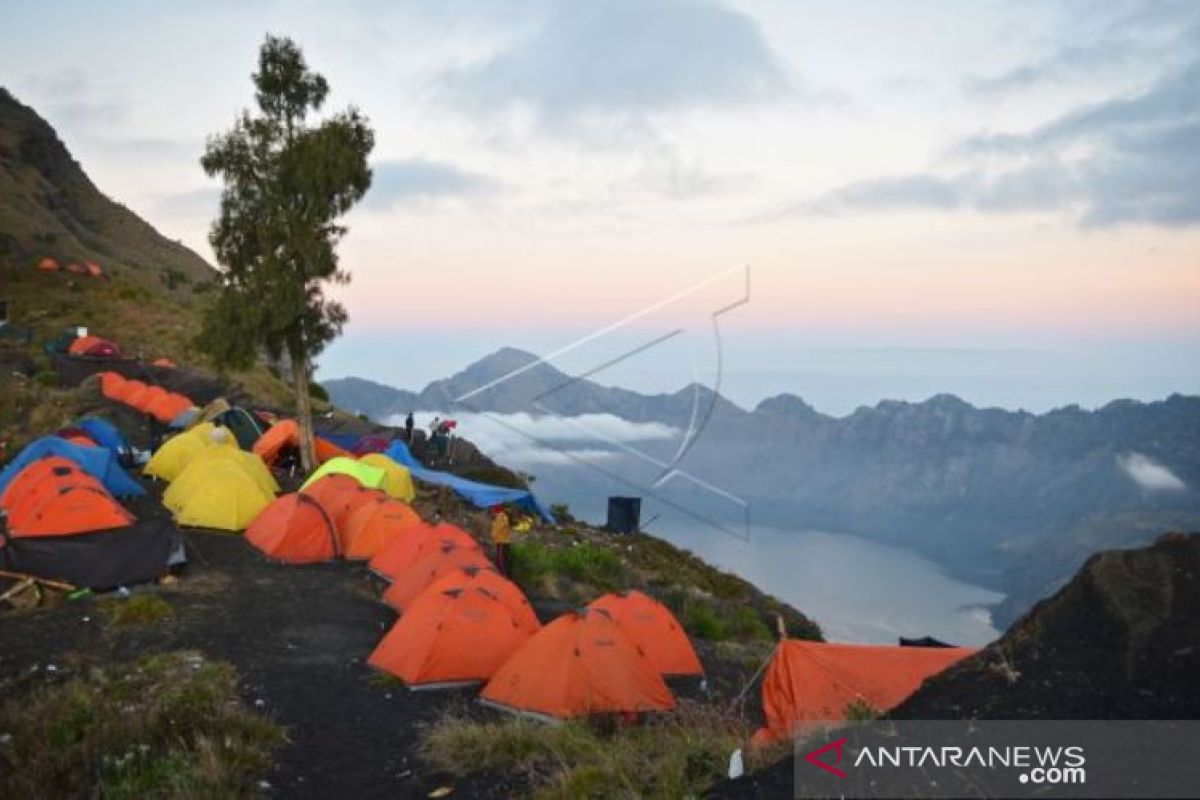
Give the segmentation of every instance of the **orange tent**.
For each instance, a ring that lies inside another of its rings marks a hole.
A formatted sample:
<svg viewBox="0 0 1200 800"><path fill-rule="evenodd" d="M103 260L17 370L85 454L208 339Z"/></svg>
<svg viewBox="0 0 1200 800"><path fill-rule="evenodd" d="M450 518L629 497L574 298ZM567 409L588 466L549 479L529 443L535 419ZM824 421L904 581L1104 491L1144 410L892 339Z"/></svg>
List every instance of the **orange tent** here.
<svg viewBox="0 0 1200 800"><path fill-rule="evenodd" d="M103 271L101 267L97 262L91 261L86 261L84 265L88 274L94 277L100 277L103 275Z"/></svg>
<svg viewBox="0 0 1200 800"><path fill-rule="evenodd" d="M119 373L108 371L99 373L101 388L101 392L103 396L109 399L119 399L121 390L127 382L127 379Z"/></svg>
<svg viewBox="0 0 1200 800"><path fill-rule="evenodd" d="M267 463L271 465L286 446L299 446L299 428L295 419L284 419L271 426L254 444L253 451ZM314 437L316 459L323 463L335 457L352 455L349 452L320 437Z"/></svg>
<svg viewBox="0 0 1200 800"><path fill-rule="evenodd" d="M449 546L430 553L424 556L398 575L383 596L384 602L403 613L422 592L440 578L464 567L476 567L482 569L495 569L484 554L477 549L467 549Z"/></svg>
<svg viewBox="0 0 1200 800"><path fill-rule="evenodd" d="M98 344L106 342L102 337L91 335L78 337L72 341L68 348L68 353L72 355L81 355L86 353L88 349Z"/></svg>
<svg viewBox="0 0 1200 800"><path fill-rule="evenodd" d="M161 357L156 359L152 362L152 366L167 368L176 368L176 363L170 359L165 357Z"/></svg>
<svg viewBox="0 0 1200 800"><path fill-rule="evenodd" d="M825 643L786 639L778 645L763 679L762 699L767 725L755 734L754 741L761 744L789 739L805 722L845 720L847 706L861 701L878 712L888 711L912 694L925 680L975 652L977 648L933 648Z"/></svg>
<svg viewBox="0 0 1200 800"><path fill-rule="evenodd" d="M333 523L318 502L309 496L301 493L292 493L277 498L260 513L245 531L245 538L266 555L286 563L297 564L315 563L329 560L338 555L338 543Z"/></svg>
<svg viewBox="0 0 1200 800"><path fill-rule="evenodd" d="M590 608L607 612L634 643L638 645L663 676L702 675L704 670L689 639L676 618L665 606L642 592L635 590L624 594L608 594L589 604Z"/></svg>
<svg viewBox="0 0 1200 800"><path fill-rule="evenodd" d="M149 388L146 384L139 380L133 379L128 379L119 389L117 399L127 405L135 407L140 398Z"/></svg>
<svg viewBox="0 0 1200 800"><path fill-rule="evenodd" d="M323 508L333 522L339 538L339 544L344 545L348 539L344 532L352 515L361 508L371 505L386 497L382 492L372 489L365 489L355 481L354 490L346 489L338 492L331 497L320 501Z"/></svg>
<svg viewBox="0 0 1200 800"><path fill-rule="evenodd" d="M414 603L414 606L426 593L446 591L452 589L483 589L495 596L508 607L516 624L532 633L540 630L541 624L522 590L515 584L492 569L470 566L457 569L439 578L426 589Z"/></svg>
<svg viewBox="0 0 1200 800"><path fill-rule="evenodd" d="M76 472L87 477L92 477L82 471L76 462L61 456L47 456L28 465L17 474L0 495L0 509L10 512L16 504L34 491L39 484L55 476L66 477Z"/></svg>
<svg viewBox="0 0 1200 800"><path fill-rule="evenodd" d="M6 511L10 521L22 517L42 503L45 499L59 493L64 487L78 487L96 489L107 492L98 480L74 466L70 469L63 467L56 467L48 471L39 471L33 481L24 485L20 494L12 496Z"/></svg>
<svg viewBox="0 0 1200 800"><path fill-rule="evenodd" d="M87 266L80 262L70 262L65 266L66 271L76 274L83 275L88 275L89 273Z"/></svg>
<svg viewBox="0 0 1200 800"><path fill-rule="evenodd" d="M8 520L9 534L18 537L53 536L88 532L129 526L135 519L101 487L91 486L82 481L66 479L61 481L55 481L51 491L44 493L37 503L23 502L10 513Z"/></svg>
<svg viewBox="0 0 1200 800"><path fill-rule="evenodd" d="M339 473L325 476L311 484L300 492L313 498L327 510L336 504L337 499L340 495L358 492L362 490L362 486L353 478L347 475Z"/></svg>
<svg viewBox="0 0 1200 800"><path fill-rule="evenodd" d="M401 678L412 689L447 688L486 681L531 635L530 631L518 625L508 607L489 591L479 588L452 588L444 590L424 592L404 615L387 633L368 659L370 665Z"/></svg>
<svg viewBox="0 0 1200 800"><path fill-rule="evenodd" d="M435 526L425 525L413 528L408 534L392 541L377 553L369 562L369 569L385 579L392 580L425 555L448 546L454 546L464 549L480 550L478 542L464 531L456 526L446 523L440 523Z"/></svg>
<svg viewBox="0 0 1200 800"><path fill-rule="evenodd" d="M622 713L672 710L676 705L673 695L652 663L607 614L585 609L562 615L529 639L493 676L483 690L481 698L485 703L513 712L557 719L576 717L598 713Z"/></svg>
<svg viewBox="0 0 1200 800"><path fill-rule="evenodd" d="M346 559L370 559L392 542L399 538L414 535L424 524L418 515L407 504L384 495L377 496L371 491L371 500L359 505L347 515L338 530L342 553Z"/></svg>
<svg viewBox="0 0 1200 800"><path fill-rule="evenodd" d="M194 403L188 398L181 394L168 392L161 397L148 401L149 405L148 412L160 422L167 423L176 418L179 414L188 409L194 407Z"/></svg>
<svg viewBox="0 0 1200 800"><path fill-rule="evenodd" d="M58 271L60 267L59 263L54 259L50 257L44 257L38 262L37 267L38 270L47 271Z"/></svg>
<svg viewBox="0 0 1200 800"><path fill-rule="evenodd" d="M168 393L163 387L155 385L150 385L139 395L135 399L130 405L141 412L149 414L156 405L166 399Z"/></svg>

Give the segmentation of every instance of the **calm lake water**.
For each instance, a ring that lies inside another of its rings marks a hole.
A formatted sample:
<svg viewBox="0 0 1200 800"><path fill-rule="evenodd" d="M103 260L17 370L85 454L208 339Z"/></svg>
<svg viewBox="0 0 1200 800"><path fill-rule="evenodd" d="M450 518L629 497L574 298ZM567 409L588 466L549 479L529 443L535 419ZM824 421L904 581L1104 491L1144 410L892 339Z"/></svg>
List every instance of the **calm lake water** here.
<svg viewBox="0 0 1200 800"><path fill-rule="evenodd" d="M829 641L895 644L898 636L931 636L956 645L981 645L999 637L982 605L998 602L1004 595L948 576L935 563L911 551L847 534L755 528L748 542L707 526L660 520L648 526L647 530L693 552L708 562L741 576L817 620Z"/></svg>

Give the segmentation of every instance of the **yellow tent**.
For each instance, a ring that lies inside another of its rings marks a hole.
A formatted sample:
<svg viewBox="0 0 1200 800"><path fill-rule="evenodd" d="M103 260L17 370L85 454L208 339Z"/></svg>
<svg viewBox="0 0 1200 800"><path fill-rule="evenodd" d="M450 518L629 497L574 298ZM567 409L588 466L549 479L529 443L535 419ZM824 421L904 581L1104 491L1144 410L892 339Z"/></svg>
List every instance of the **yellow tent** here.
<svg viewBox="0 0 1200 800"><path fill-rule="evenodd" d="M157 451L143 469L144 474L172 482L182 473L192 460L213 445L237 448L237 442L229 431L206 422L168 439Z"/></svg>
<svg viewBox="0 0 1200 800"><path fill-rule="evenodd" d="M382 488L386 475L385 471L364 461L358 461L352 458L341 456L331 459L320 466L301 486L301 491L321 478L331 474L346 474L358 481L364 488Z"/></svg>
<svg viewBox="0 0 1200 800"><path fill-rule="evenodd" d="M196 483L180 500L174 517L179 525L235 531L242 531L275 499L272 494L263 490L241 465L231 460L219 460L199 465L204 471L203 480Z"/></svg>
<svg viewBox="0 0 1200 800"><path fill-rule="evenodd" d="M360 457L359 462L384 470L385 476L379 487L389 496L410 503L415 497L415 491L410 472L407 468L382 453L371 453Z"/></svg>
<svg viewBox="0 0 1200 800"><path fill-rule="evenodd" d="M195 488L204 486L208 478L210 468L216 464L234 464L264 494L272 498L279 490L279 486L267 467L257 455L232 447L212 447L206 449L193 459L164 492L162 502L169 509L177 511Z"/></svg>

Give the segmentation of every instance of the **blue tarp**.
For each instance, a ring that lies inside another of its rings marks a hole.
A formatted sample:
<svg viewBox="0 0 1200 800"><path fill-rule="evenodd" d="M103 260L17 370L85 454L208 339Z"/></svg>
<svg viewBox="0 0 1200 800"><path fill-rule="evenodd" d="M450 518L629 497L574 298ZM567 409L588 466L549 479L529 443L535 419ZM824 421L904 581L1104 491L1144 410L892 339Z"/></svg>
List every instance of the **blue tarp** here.
<svg viewBox="0 0 1200 800"><path fill-rule="evenodd" d="M86 431L97 444L110 450L117 457L129 452L129 446L117 429L109 422L99 418L89 417L78 420L74 425Z"/></svg>
<svg viewBox="0 0 1200 800"><path fill-rule="evenodd" d="M125 472L119 465L113 453L105 447L78 446L54 436L48 436L36 440L23 449L0 473L0 492L3 492L20 471L34 461L53 455L61 456L77 463L81 469L99 480L113 496L132 496L145 494L145 489Z"/></svg>
<svg viewBox="0 0 1200 800"><path fill-rule="evenodd" d="M320 433L317 436L347 451L351 451L360 438L359 436L351 434L342 434Z"/></svg>
<svg viewBox="0 0 1200 800"><path fill-rule="evenodd" d="M552 514L530 491L490 485L468 480L449 473L427 469L416 460L403 442L396 439L383 454L407 467L414 478L426 482L449 487L466 500L481 509L503 504L513 504L537 514L544 520L553 524L555 520Z"/></svg>

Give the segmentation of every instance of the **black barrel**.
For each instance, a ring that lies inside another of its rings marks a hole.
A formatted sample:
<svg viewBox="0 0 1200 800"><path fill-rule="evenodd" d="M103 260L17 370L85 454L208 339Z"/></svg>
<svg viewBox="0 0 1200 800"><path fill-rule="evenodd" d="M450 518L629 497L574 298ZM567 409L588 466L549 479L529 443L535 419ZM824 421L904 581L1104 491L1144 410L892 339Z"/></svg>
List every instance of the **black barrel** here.
<svg viewBox="0 0 1200 800"><path fill-rule="evenodd" d="M622 533L630 533L637 532L640 528L641 497L628 497L614 496L608 498L608 516L606 528L611 532Z"/></svg>

